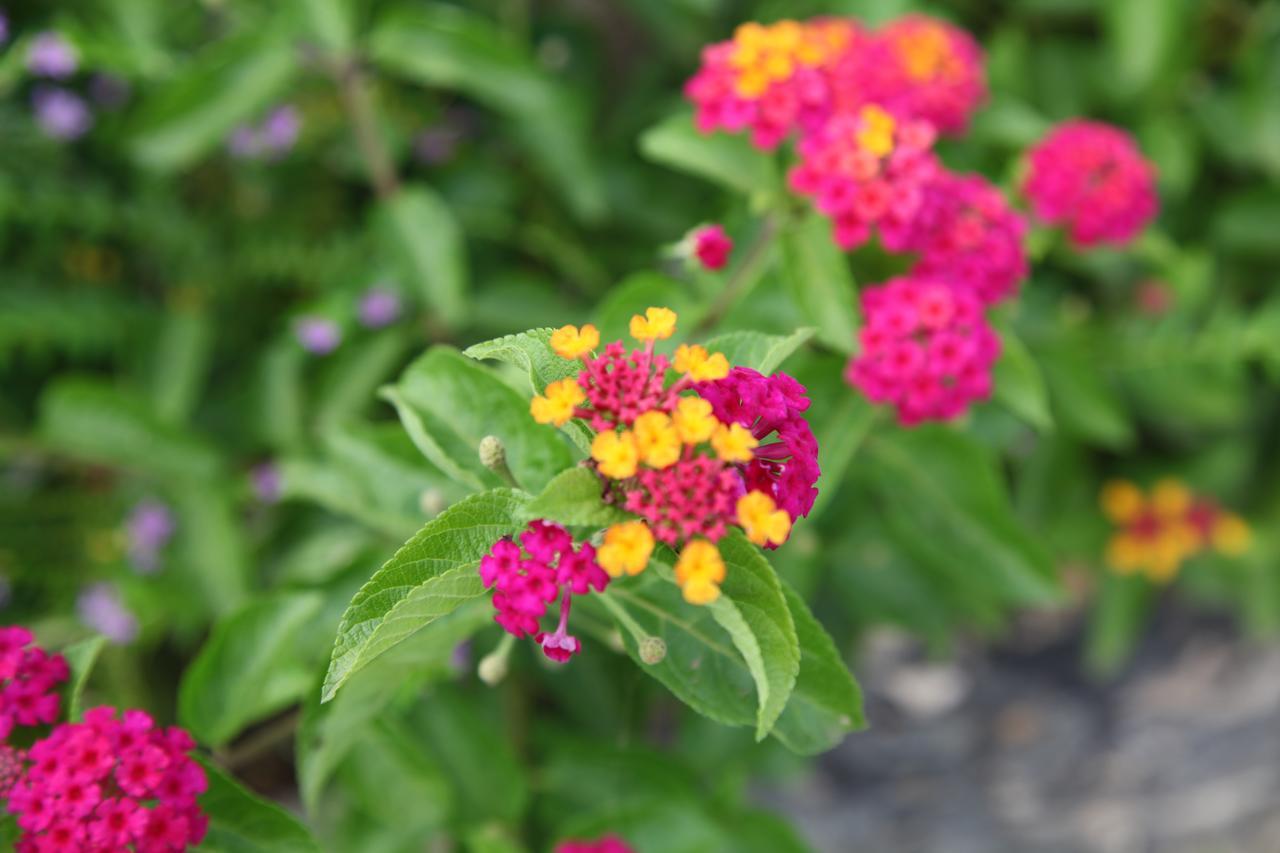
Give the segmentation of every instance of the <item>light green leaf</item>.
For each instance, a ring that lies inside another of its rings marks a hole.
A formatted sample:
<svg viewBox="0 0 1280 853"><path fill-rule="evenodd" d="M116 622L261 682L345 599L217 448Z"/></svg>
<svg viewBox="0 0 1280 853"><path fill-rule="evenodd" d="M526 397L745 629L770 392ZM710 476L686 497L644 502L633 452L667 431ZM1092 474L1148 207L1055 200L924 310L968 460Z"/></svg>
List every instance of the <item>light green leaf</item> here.
<svg viewBox="0 0 1280 853"><path fill-rule="evenodd" d="M243 32L209 46L191 65L170 78L142 103L132 136L131 151L134 159L143 167L173 172L188 166L222 144L236 125L256 118L257 113L278 99L290 84L299 67L292 33L284 26L269 24L245 27Z"/></svg>
<svg viewBox="0 0 1280 853"><path fill-rule="evenodd" d="M99 634L69 646L61 652L67 663L70 670L70 677L67 689L67 718L72 721L78 721L83 713L83 694L93 668L106 642L106 638Z"/></svg>
<svg viewBox="0 0 1280 853"><path fill-rule="evenodd" d="M514 365L528 371L531 388L534 393L541 393L551 382L577 375L583 367L580 360L562 358L551 349L549 341L555 329L539 328L475 344L463 351L464 355L477 360L491 359Z"/></svg>
<svg viewBox="0 0 1280 853"><path fill-rule="evenodd" d="M767 193L777 188L777 176L773 161L768 155L756 149L745 136L722 133L702 134L696 129L691 112L681 111L668 117L642 134L639 143L642 154L649 159L675 169L707 179L744 194Z"/></svg>
<svg viewBox="0 0 1280 853"><path fill-rule="evenodd" d="M446 202L425 185L409 185L382 203L375 216L375 228L390 256L398 262L403 280L418 291L448 325L456 325L465 320L467 313L468 272L465 243L460 227Z"/></svg>
<svg viewBox="0 0 1280 853"><path fill-rule="evenodd" d="M198 849L207 853L320 853L321 849L305 826L278 805L263 799L247 790L207 759L199 758L208 779L209 786L198 802L210 821L207 836Z"/></svg>
<svg viewBox="0 0 1280 853"><path fill-rule="evenodd" d="M484 17L471 11L440 4L426 4L416 8L398 7L377 23L368 43L374 61L388 70L427 85L460 91L510 119L512 134L522 143L543 173L557 186L577 215L587 221L599 219L605 212L604 189L592 153L582 104L566 85L547 74L526 50Z"/></svg>
<svg viewBox="0 0 1280 853"><path fill-rule="evenodd" d="M164 421L178 424L186 422L198 400L209 369L214 342L214 324L202 309L173 308L166 316L156 343L152 372L151 395L156 413Z"/></svg>
<svg viewBox="0 0 1280 853"><path fill-rule="evenodd" d="M816 327L804 327L787 336L766 334L752 331L740 331L723 334L706 341L705 346L709 352L722 352L732 365L749 367L767 375L772 373L792 354L815 334Z"/></svg>
<svg viewBox="0 0 1280 853"><path fill-rule="evenodd" d="M829 222L822 217L812 214L786 226L780 236L784 278L792 298L805 320L816 326L818 340L839 352L850 353L854 350L859 322L855 304L854 282L846 258L834 241Z"/></svg>
<svg viewBox="0 0 1280 853"><path fill-rule="evenodd" d="M994 367L995 399L1011 411L1041 432L1053 429L1053 420L1049 407L1048 393L1036 362L1021 341L1009 330L1001 330L1003 353Z"/></svg>
<svg viewBox="0 0 1280 853"><path fill-rule="evenodd" d="M1041 349L1038 353L1049 391L1055 423L1068 432L1109 448L1118 449L1129 446L1134 438L1132 425L1113 389L1102 373L1099 356L1089 353L1087 343L1070 342Z"/></svg>
<svg viewBox="0 0 1280 853"><path fill-rule="evenodd" d="M1108 75L1108 88L1121 99L1128 99L1141 94L1157 81L1161 71L1167 67L1176 47L1187 35L1181 32L1189 4L1175 0L1112 0L1102 6L1110 56L1112 73Z"/></svg>
<svg viewBox="0 0 1280 853"><path fill-rule="evenodd" d="M248 725L297 701L314 682L312 671L295 649L295 636L319 611L323 599L316 593L282 593L254 601L218 624L183 677L179 688L178 707L180 722L204 743L214 746L224 745Z"/></svg>
<svg viewBox="0 0 1280 853"><path fill-rule="evenodd" d="M477 570L478 562L499 537L516 534L520 527L516 519L524 498L511 490L500 489L476 495L461 501L424 526L357 592L342 618L322 692L322 701L328 702L351 676L440 617L449 614L468 599L482 595L484 591Z"/></svg>
<svg viewBox="0 0 1280 853"><path fill-rule="evenodd" d="M574 467L555 477L541 493L523 506L520 517L527 519L543 519L568 526L603 527L632 517L618 507L606 504L602 501L602 488L599 476L588 468Z"/></svg>
<svg viewBox="0 0 1280 853"><path fill-rule="evenodd" d="M1113 675L1126 663L1141 634L1154 592L1150 582L1144 577L1139 575L1124 577L1109 572L1104 580L1093 609L1086 633L1084 655L1086 666L1095 676L1104 677Z"/></svg>
<svg viewBox="0 0 1280 853"><path fill-rule="evenodd" d="M451 476L459 476L475 488L499 484L497 477L479 462L478 444L486 435L494 435L504 443L507 461L517 481L529 491L541 490L549 480L575 462L569 447L553 427L536 423L529 412L529 401L482 366L445 347L434 347L407 368L388 396L396 406L412 438L429 460Z"/></svg>
<svg viewBox="0 0 1280 853"><path fill-rule="evenodd" d="M310 32L319 43L330 51L344 53L350 50L354 39L353 11L347 0L300 0Z"/></svg>

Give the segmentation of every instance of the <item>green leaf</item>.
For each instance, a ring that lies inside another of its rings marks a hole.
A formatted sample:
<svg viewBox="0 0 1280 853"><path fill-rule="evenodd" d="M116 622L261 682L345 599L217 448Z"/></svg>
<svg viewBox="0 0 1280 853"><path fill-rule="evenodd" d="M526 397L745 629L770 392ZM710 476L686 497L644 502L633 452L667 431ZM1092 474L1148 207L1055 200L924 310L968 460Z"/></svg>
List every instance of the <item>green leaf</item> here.
<svg viewBox="0 0 1280 853"><path fill-rule="evenodd" d="M293 36L286 27L269 24L246 27L243 32L210 46L190 66L173 75L142 103L132 136L131 154L142 167L172 172L188 166L221 145L236 125L253 119L258 112L277 100L290 84L299 67Z"/></svg>
<svg viewBox="0 0 1280 853"><path fill-rule="evenodd" d="M316 398L314 419L317 431L323 433L330 431L358 417L367 410L375 399L377 390L403 365L406 354L415 344L414 337L407 330L387 329L368 340L350 343L328 358Z"/></svg>
<svg viewBox="0 0 1280 853"><path fill-rule="evenodd" d="M98 463L123 468L168 480L208 481L220 473L220 462L215 452L201 440L180 428L161 421L144 401L100 381L70 377L57 380L47 388L40 400L39 432L42 439L62 451Z"/></svg>
<svg viewBox="0 0 1280 853"><path fill-rule="evenodd" d="M422 742L422 735L397 720L384 717L359 730L359 741L344 762L342 776L344 794L358 800L364 812L380 823L416 828L418 838L430 836L431 830L441 828L454 808L453 792L444 772Z"/></svg>
<svg viewBox="0 0 1280 853"><path fill-rule="evenodd" d="M452 211L442 198L424 185L409 185L383 202L375 216L375 227L389 255L398 262L403 280L418 291L427 303L435 309L447 325L458 325L467 318L468 271L464 237Z"/></svg>
<svg viewBox="0 0 1280 853"><path fill-rule="evenodd" d="M746 136L723 133L702 134L696 130L691 113L686 110L671 115L642 134L638 143L642 154L649 159L675 169L707 179L744 194L769 193L777 187L776 171L772 159L752 146Z"/></svg>
<svg viewBox="0 0 1280 853"><path fill-rule="evenodd" d="M443 471L476 488L499 485L498 477L482 465L478 456L478 443L489 434L502 440L508 464L517 481L531 492L542 489L551 478L575 462L569 447L553 427L537 424L529 413L529 401L495 376L493 372L467 359L455 350L435 346L406 369L393 389L383 393L395 404L408 431L421 451Z"/></svg>
<svg viewBox="0 0 1280 853"><path fill-rule="evenodd" d="M539 328L475 344L463 351L464 355L477 360L491 359L514 365L528 372L532 391L539 394L552 382L577 375L583 367L580 360L562 358L551 349L549 341L555 330L550 328Z"/></svg>
<svg viewBox="0 0 1280 853"><path fill-rule="evenodd" d="M185 423L199 399L201 390L209 370L214 341L214 325L203 309L175 308L166 316L157 341L152 371L151 394L156 412L162 420L173 423Z"/></svg>
<svg viewBox="0 0 1280 853"><path fill-rule="evenodd" d="M850 353L854 350L859 323L854 301L854 282L846 258L834 241L829 221L811 214L787 226L780 236L783 265L783 276L792 298L805 320L816 326L818 340L841 353Z"/></svg>
<svg viewBox="0 0 1280 853"><path fill-rule="evenodd" d="M67 663L70 670L70 677L67 689L67 718L71 721L78 721L83 713L83 694L93 668L106 642L106 638L99 634L71 645L61 652Z"/></svg>
<svg viewBox="0 0 1280 853"><path fill-rule="evenodd" d="M740 531L732 529L718 544L726 565L726 576L720 597L709 606L714 618L729 635L744 660L755 682L759 708L756 720L756 739L761 740L769 734L791 695L799 672L800 652L794 623L775 572L760 552Z"/></svg>
<svg viewBox="0 0 1280 853"><path fill-rule="evenodd" d="M795 625L801 656L799 673L793 694L772 733L792 751L805 755L815 755L833 748L850 732L865 728L861 690L828 633L814 617L801 596L789 584L782 582L782 588Z"/></svg>
<svg viewBox="0 0 1280 853"><path fill-rule="evenodd" d="M835 410L813 424L814 435L818 439L820 475L816 485L819 492L808 518L815 519L826 509L837 492L853 459L869 434L878 416L878 409L862 396L848 393L845 389L840 389L841 395Z"/></svg>
<svg viewBox="0 0 1280 853"><path fill-rule="evenodd" d="M1084 654L1086 666L1094 675L1103 677L1115 674L1128 659L1142 631L1145 617L1152 603L1153 589L1149 581L1141 575L1124 577L1108 572L1102 584L1086 633Z"/></svg>
<svg viewBox="0 0 1280 853"><path fill-rule="evenodd" d="M922 544L928 545L971 585L988 578L994 591L1010 603L1043 604L1056 601L1057 591L1052 562L1040 542L1030 535L1015 517L996 464L987 451L968 436L946 427L926 426L878 437L868 444L872 474L878 484L880 498L912 520L912 530Z"/></svg>
<svg viewBox="0 0 1280 853"><path fill-rule="evenodd" d="M207 759L199 758L208 779L209 786L198 802L210 821L207 837L198 849L207 853L320 853L321 849L305 826L278 805L263 799L247 790Z"/></svg>
<svg viewBox="0 0 1280 853"><path fill-rule="evenodd" d="M747 331L732 332L720 335L706 341L705 346L710 352L722 352L731 364L753 368L766 375L771 374L792 354L811 338L817 330L813 327L804 327L786 336Z"/></svg>
<svg viewBox="0 0 1280 853"><path fill-rule="evenodd" d="M1159 79L1160 72L1167 67L1176 47L1186 36L1182 31L1188 4L1174 0L1113 0L1103 5L1112 71L1107 77L1109 90L1122 100L1140 95Z"/></svg>
<svg viewBox="0 0 1280 853"><path fill-rule="evenodd" d="M370 528L395 539L402 539L412 535L421 523L421 515L386 510L380 507L366 492L356 475L333 465L302 458L285 458L278 461L282 484L281 495L283 499L308 501L331 512L354 519Z"/></svg>
<svg viewBox="0 0 1280 853"><path fill-rule="evenodd" d="M596 308L595 322L600 331L602 344L619 339L630 341L629 325L632 315L643 314L648 307L668 307L679 315L677 332L667 344L673 344L686 337L700 319L703 309L694 298L688 286L658 273L641 272L630 275L612 289Z"/></svg>
<svg viewBox="0 0 1280 853"><path fill-rule="evenodd" d="M1046 348L1038 352L1048 386L1055 422L1070 433L1109 448L1118 449L1129 446L1134 438L1133 429L1120 401L1100 370L1099 357L1089 352L1086 343L1071 342Z"/></svg>
<svg viewBox="0 0 1280 853"><path fill-rule="evenodd" d="M1048 392L1036 362L1021 341L1009 330L1001 330L1003 352L994 369L995 399L1016 415L1041 432L1053 429L1053 420L1049 406Z"/></svg>
<svg viewBox="0 0 1280 853"><path fill-rule="evenodd" d="M201 742L219 747L232 739L249 724L273 714L301 698L314 682L312 670L301 658L295 641L299 631L319 612L323 599L316 593L282 593L254 601L218 623L180 682L178 702L179 719Z"/></svg>
<svg viewBox="0 0 1280 853"><path fill-rule="evenodd" d="M541 493L524 505L520 516L525 519L544 519L568 526L603 527L632 517L618 507L605 504L602 499L602 488L599 476L588 468L574 467L555 477Z"/></svg>
<svg viewBox="0 0 1280 853"><path fill-rule="evenodd" d="M377 23L368 43L373 60L390 71L424 84L462 92L510 119L512 135L525 147L543 173L555 184L578 216L589 221L598 219L606 212L603 186L594 159L581 102L565 85L547 74L522 46L477 13L440 4L431 4L417 8L398 7Z"/></svg>
<svg viewBox="0 0 1280 853"><path fill-rule="evenodd" d="M347 0L300 0L311 33L320 44L332 52L344 53L350 50L354 41L353 11Z"/></svg>
<svg viewBox="0 0 1280 853"><path fill-rule="evenodd" d="M204 607L211 616L228 613L242 604L249 594L251 569L244 528L231 484L204 482L189 488L176 488L168 492L178 519L175 570L192 576L200 602L192 602L191 609Z"/></svg>
<svg viewBox="0 0 1280 853"><path fill-rule="evenodd" d="M501 489L476 495L461 501L424 526L355 595L342 618L322 692L322 702L330 701L341 686L352 676L380 656L468 600L485 592L475 567L496 540L521 529L516 519L524 498L509 490Z"/></svg>

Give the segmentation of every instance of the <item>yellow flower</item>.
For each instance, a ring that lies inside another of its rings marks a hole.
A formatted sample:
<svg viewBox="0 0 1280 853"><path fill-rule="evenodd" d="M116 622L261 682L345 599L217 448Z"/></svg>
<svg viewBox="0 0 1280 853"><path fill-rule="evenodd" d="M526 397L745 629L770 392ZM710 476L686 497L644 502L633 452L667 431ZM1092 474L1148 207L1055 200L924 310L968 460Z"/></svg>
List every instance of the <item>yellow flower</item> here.
<svg viewBox="0 0 1280 853"><path fill-rule="evenodd" d="M605 531L603 543L597 552L597 560L600 566L614 578L622 574L636 575L645 569L654 547L654 537L645 522L638 520L613 525Z"/></svg>
<svg viewBox="0 0 1280 853"><path fill-rule="evenodd" d="M667 414L657 411L649 411L637 417L633 424L635 440L640 458L649 466L656 469L668 468L678 460L682 447L680 436L671 419Z"/></svg>
<svg viewBox="0 0 1280 853"><path fill-rule="evenodd" d="M703 346L682 344L676 348L673 365L677 372L688 374L694 381L711 381L725 378L729 372L729 364L726 357L720 352L709 354Z"/></svg>
<svg viewBox="0 0 1280 853"><path fill-rule="evenodd" d="M597 328L590 324L585 324L581 328L571 325L564 326L554 332L550 339L550 346L559 356L569 359L574 359L588 354L599 345L600 337Z"/></svg>
<svg viewBox="0 0 1280 853"><path fill-rule="evenodd" d="M717 547L707 540L697 539L688 543L680 555L675 567L676 579L682 590L685 600L692 604L700 605L713 603L720 595L719 585L725 578L725 565Z"/></svg>
<svg viewBox="0 0 1280 853"><path fill-rule="evenodd" d="M634 314L630 322L630 334L639 341L646 341L669 338L675 333L677 317L676 312L664 307L649 307L646 311L644 316Z"/></svg>
<svg viewBox="0 0 1280 853"><path fill-rule="evenodd" d="M711 403L700 397L683 397L678 401L676 409L672 416L672 421L682 441L687 444L697 444L709 440L719 425L719 421L713 416Z"/></svg>
<svg viewBox="0 0 1280 853"><path fill-rule="evenodd" d="M1248 549L1251 538L1251 531L1249 525L1239 516L1229 513L1223 513L1216 519L1211 531L1211 537L1214 548L1221 553L1230 556L1238 556Z"/></svg>
<svg viewBox="0 0 1280 853"><path fill-rule="evenodd" d="M746 429L739 424L735 423L727 426L723 425L718 426L710 440L717 455L721 460L728 462L748 462L752 460L754 448L758 445L757 439Z"/></svg>
<svg viewBox="0 0 1280 853"><path fill-rule="evenodd" d="M531 402L530 409L533 418L539 423L561 426L573 417L574 410L585 398L584 393L575 379L567 378L549 384L545 391L545 396L535 396Z"/></svg>
<svg viewBox="0 0 1280 853"><path fill-rule="evenodd" d="M1151 505L1156 516L1163 519L1171 519L1185 514L1190 508L1192 501L1192 494L1185 484L1178 480L1171 478L1166 478L1157 482L1151 491Z"/></svg>
<svg viewBox="0 0 1280 853"><path fill-rule="evenodd" d="M1125 524L1137 518L1145 507L1144 497L1140 489L1130 481L1115 480L1105 483L1100 496L1100 504L1104 514L1108 519L1117 524Z"/></svg>
<svg viewBox="0 0 1280 853"><path fill-rule="evenodd" d="M1139 569L1147 562L1148 554L1148 548L1141 539L1126 533L1116 533L1109 540L1106 550L1106 561L1118 574L1129 574Z"/></svg>
<svg viewBox="0 0 1280 853"><path fill-rule="evenodd" d="M878 157L886 156L893 150L893 134L896 127L896 122L891 114L875 104L864 106L860 113L861 125L856 135L858 145Z"/></svg>
<svg viewBox="0 0 1280 853"><path fill-rule="evenodd" d="M634 436L629 432L618 433L613 431L606 431L597 434L592 442L591 453L592 457L598 464L599 471L608 477L615 479L624 479L635 475L639 454Z"/></svg>
<svg viewBox="0 0 1280 853"><path fill-rule="evenodd" d="M739 498L736 507L738 523L745 531L749 540L755 544L762 546L766 544L781 545L787 540L791 527L791 519L787 512L778 508L772 498L763 492L756 490L748 493Z"/></svg>

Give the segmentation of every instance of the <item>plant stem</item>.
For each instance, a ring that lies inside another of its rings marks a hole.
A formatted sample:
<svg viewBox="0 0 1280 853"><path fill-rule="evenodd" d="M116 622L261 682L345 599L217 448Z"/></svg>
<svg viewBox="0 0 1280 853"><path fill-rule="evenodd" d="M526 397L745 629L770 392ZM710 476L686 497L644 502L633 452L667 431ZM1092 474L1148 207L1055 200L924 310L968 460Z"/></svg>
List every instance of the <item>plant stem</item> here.
<svg viewBox="0 0 1280 853"><path fill-rule="evenodd" d="M779 229L779 221L776 212L767 215L740 263L734 270L711 306L694 328L694 334L706 332L719 323L736 302L750 290L758 280L762 271L762 267Z"/></svg>
<svg viewBox="0 0 1280 853"><path fill-rule="evenodd" d="M357 143L368 172L371 184L380 199L386 199L394 195L399 187L394 165L378 129L376 115L366 76L356 60L348 59L335 64L334 71L341 98L352 122Z"/></svg>

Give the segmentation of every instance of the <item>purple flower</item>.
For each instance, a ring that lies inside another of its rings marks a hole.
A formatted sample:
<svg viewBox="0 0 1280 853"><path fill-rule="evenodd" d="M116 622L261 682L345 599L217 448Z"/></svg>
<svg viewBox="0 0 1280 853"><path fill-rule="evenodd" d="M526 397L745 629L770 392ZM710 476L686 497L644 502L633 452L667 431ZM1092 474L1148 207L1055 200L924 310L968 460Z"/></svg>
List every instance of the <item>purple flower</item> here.
<svg viewBox="0 0 1280 853"><path fill-rule="evenodd" d="M53 139L64 140L73 140L85 134L93 123L93 117L84 100L77 95L64 89L48 87L40 87L34 91L32 98L35 120L45 134Z"/></svg>
<svg viewBox="0 0 1280 853"><path fill-rule="evenodd" d="M152 574L160 568L160 553L172 537L176 526L172 512L164 504L154 501L143 501L134 508L126 521L127 553L136 571L142 574Z"/></svg>
<svg viewBox="0 0 1280 853"><path fill-rule="evenodd" d="M55 31L47 31L37 34L31 41L27 52L26 61L28 70L34 75L58 79L67 78L76 72L78 65L78 59L74 48L65 38Z"/></svg>
<svg viewBox="0 0 1280 853"><path fill-rule="evenodd" d="M124 645L131 643L137 636L139 628L136 618L125 606L115 588L107 583L96 583L85 587L77 598L76 609L80 620L86 625L106 637L115 644Z"/></svg>
<svg viewBox="0 0 1280 853"><path fill-rule="evenodd" d="M254 467L250 473L250 481L254 494L258 501L264 504L272 504L278 501L281 495L282 487L282 477L279 469L273 462L263 462Z"/></svg>
<svg viewBox="0 0 1280 853"><path fill-rule="evenodd" d="M301 120L297 108L290 104L285 104L274 109L265 118L260 129L262 143L268 151L274 154L283 154L292 148L298 139L301 128Z"/></svg>
<svg viewBox="0 0 1280 853"><path fill-rule="evenodd" d="M304 349L316 355L328 355L340 345L342 338L342 333L338 324L328 318L312 315L299 318L295 326L295 332L297 339Z"/></svg>
<svg viewBox="0 0 1280 853"><path fill-rule="evenodd" d="M0 44L7 42L9 34L8 21L7 17L4 12L0 11Z"/></svg>
<svg viewBox="0 0 1280 853"><path fill-rule="evenodd" d="M361 324L368 328L374 329L386 326L396 321L400 317L402 306L400 295L384 286L376 285L364 293L359 302L358 313Z"/></svg>

